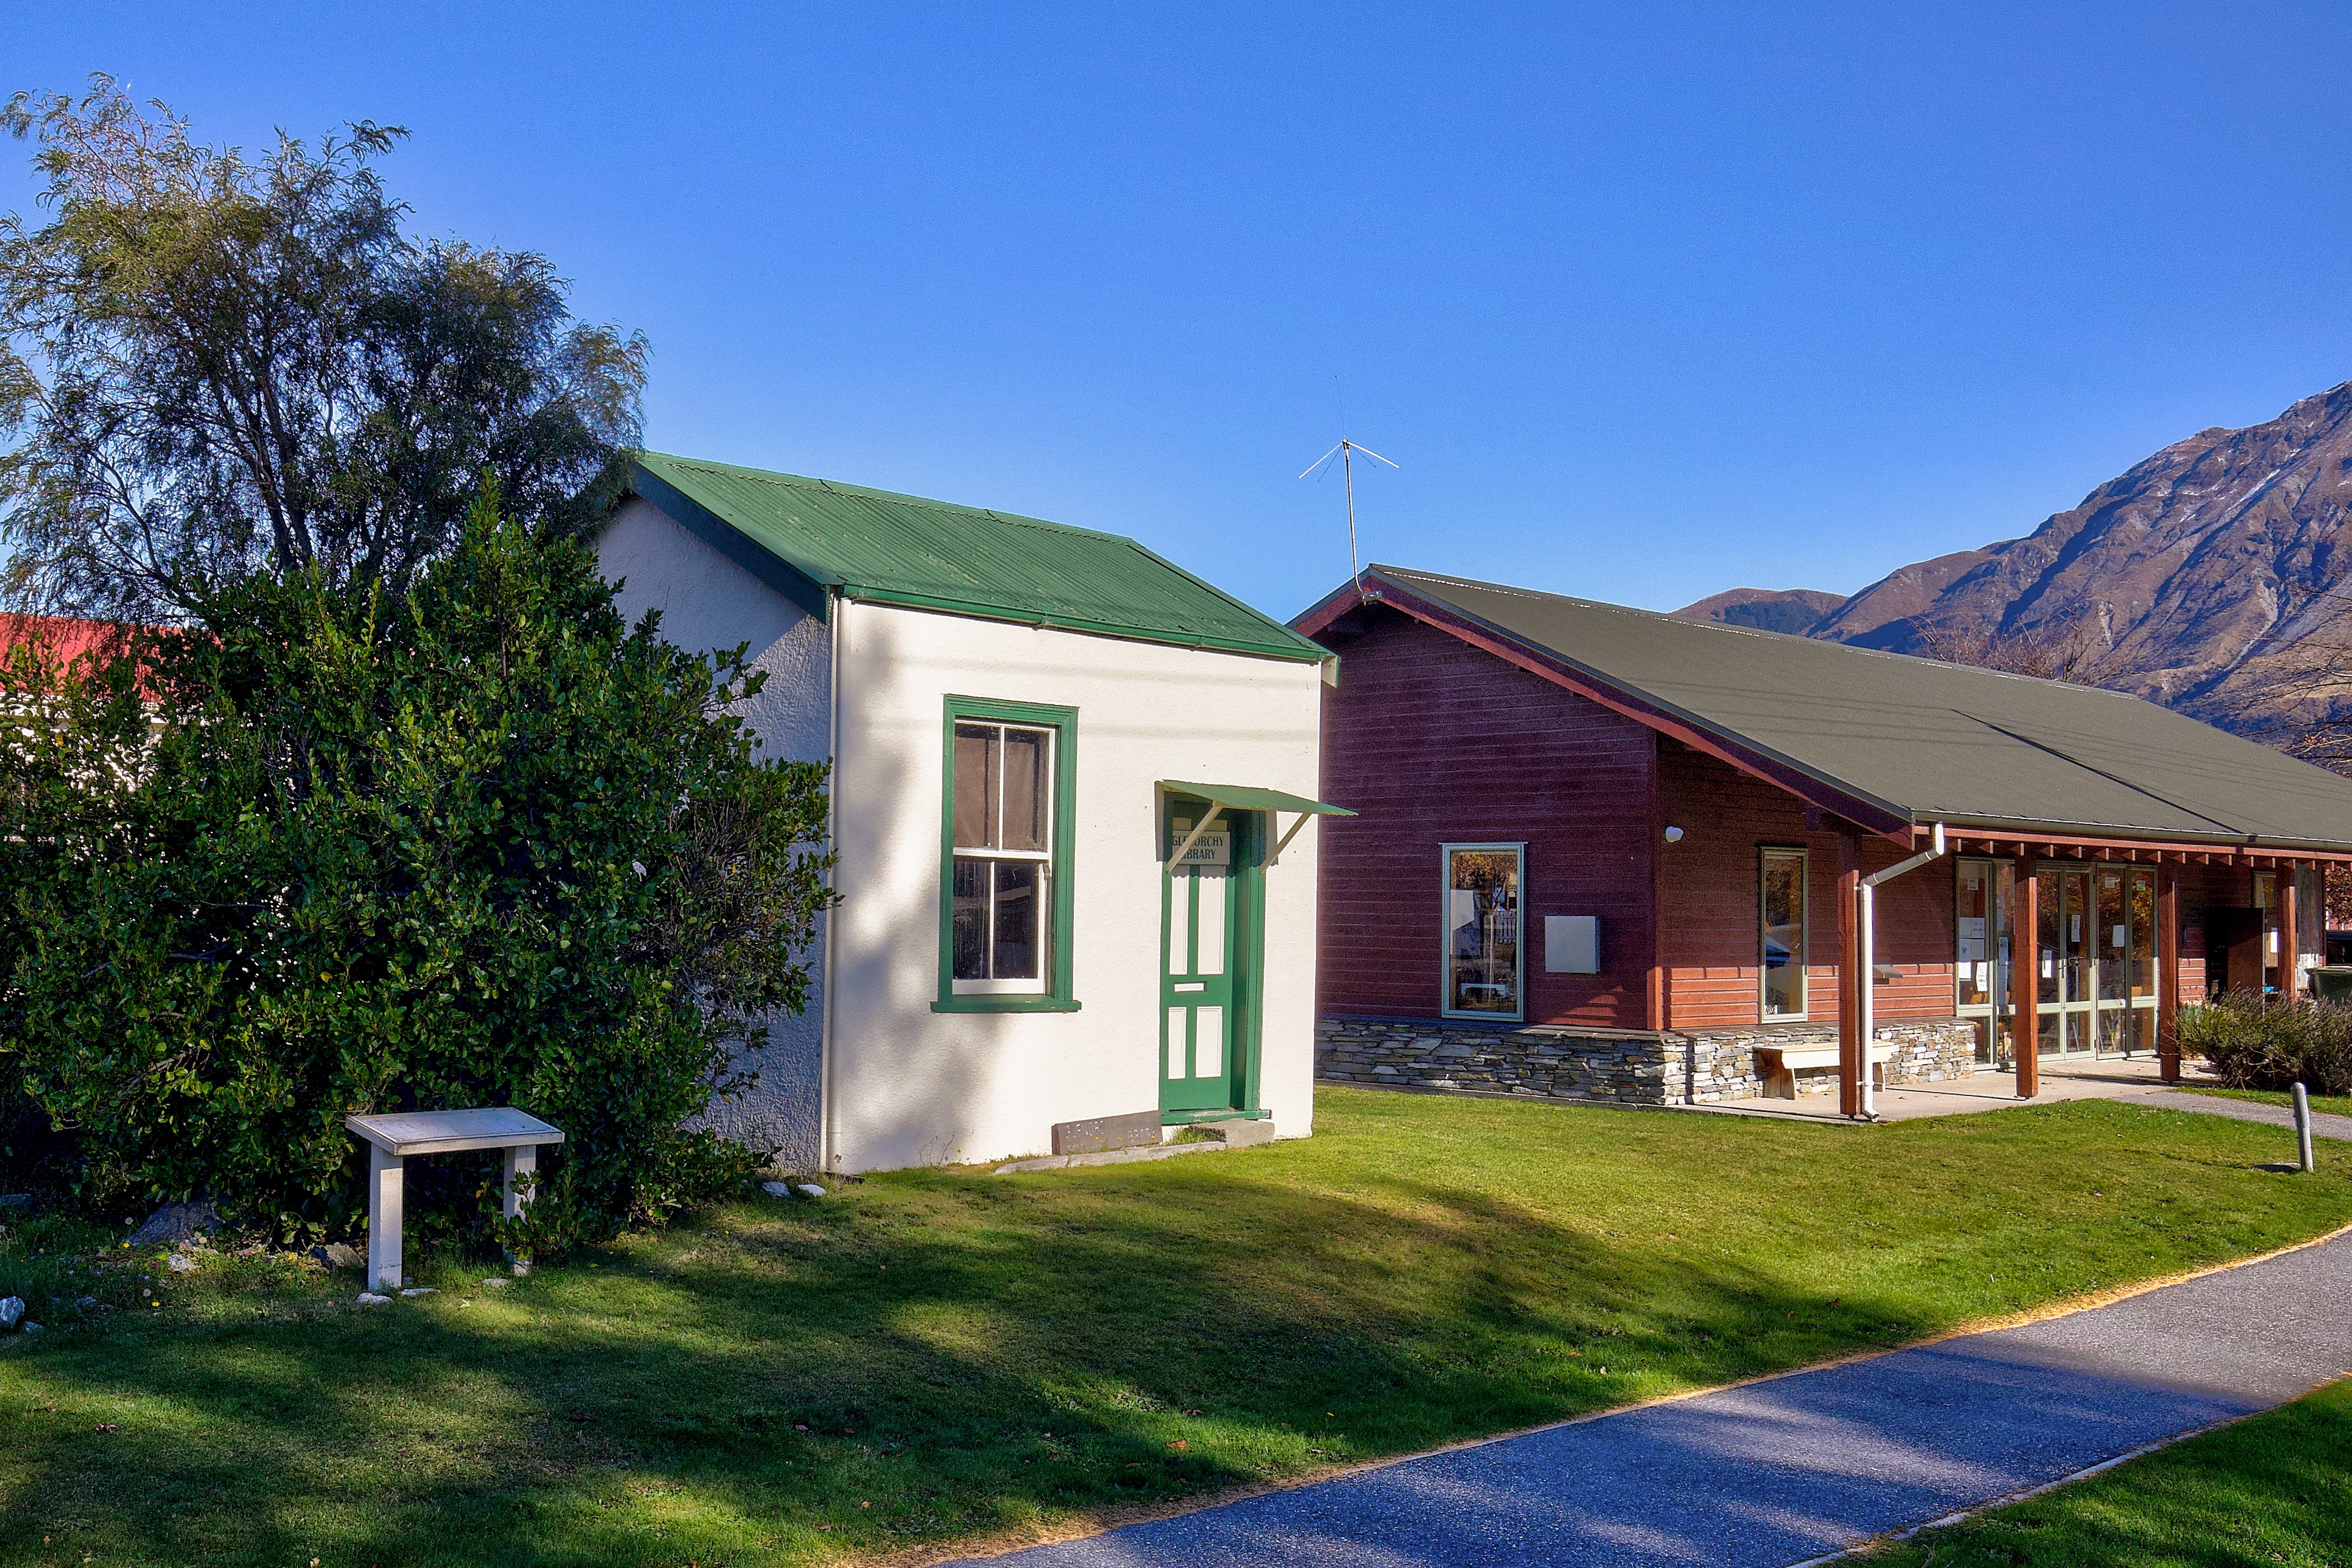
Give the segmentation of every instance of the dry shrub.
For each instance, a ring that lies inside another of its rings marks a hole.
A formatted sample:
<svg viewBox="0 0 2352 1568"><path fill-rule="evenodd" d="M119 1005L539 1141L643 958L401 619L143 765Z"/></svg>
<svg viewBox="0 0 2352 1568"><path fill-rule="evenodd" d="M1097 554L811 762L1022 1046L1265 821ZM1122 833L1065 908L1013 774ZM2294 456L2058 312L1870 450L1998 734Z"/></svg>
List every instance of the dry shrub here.
<svg viewBox="0 0 2352 1568"><path fill-rule="evenodd" d="M2256 1089L2283 1089L2300 1080L2312 1092L2334 1095L2352 1094L2352 1006L2332 1002L2273 998L2247 991L2233 991L2200 1006L2182 1009L2179 1027L2183 1051L2204 1058L2228 1087Z"/></svg>

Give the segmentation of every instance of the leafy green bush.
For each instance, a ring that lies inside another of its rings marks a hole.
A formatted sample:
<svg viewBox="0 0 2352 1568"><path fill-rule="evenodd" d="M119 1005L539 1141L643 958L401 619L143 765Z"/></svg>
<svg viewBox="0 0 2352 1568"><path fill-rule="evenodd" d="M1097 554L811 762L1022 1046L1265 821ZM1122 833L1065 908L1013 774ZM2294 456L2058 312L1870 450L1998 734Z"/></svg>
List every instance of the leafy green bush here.
<svg viewBox="0 0 2352 1568"><path fill-rule="evenodd" d="M2352 1006L2332 1002L2283 999L2237 990L2179 1013L2179 1034L2184 1050L2204 1058L2230 1088L2283 1089L2300 1080L2313 1092L2337 1095L2352 1093Z"/></svg>
<svg viewBox="0 0 2352 1568"><path fill-rule="evenodd" d="M548 1249L595 1238L738 1183L765 1156L686 1126L715 1097L740 1090L728 1065L763 1016L805 1003L804 948L826 899L822 767L756 761L749 734L720 710L759 688L740 656L698 658L622 620L585 545L503 522L488 501L475 510L458 546L400 601L327 585L320 574L254 576L213 599L205 631L139 633L124 656L49 680L42 718L0 751L0 787L22 827L0 846L0 1045L30 1099L75 1141L74 1188L96 1205L209 1194L242 1221L289 1237L348 1233L362 1205L362 1159L341 1121L351 1111L513 1103L558 1125L568 1141L545 1153L527 1231L499 1222L488 1159L425 1160L409 1172L415 1221Z"/></svg>

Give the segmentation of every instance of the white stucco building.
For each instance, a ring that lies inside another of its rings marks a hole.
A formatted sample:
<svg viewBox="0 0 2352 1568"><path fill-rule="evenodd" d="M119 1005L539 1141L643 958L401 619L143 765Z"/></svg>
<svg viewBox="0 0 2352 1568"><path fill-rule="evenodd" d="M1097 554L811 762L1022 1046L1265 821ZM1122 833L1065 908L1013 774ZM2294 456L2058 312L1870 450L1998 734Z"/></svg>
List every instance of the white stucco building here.
<svg viewBox="0 0 2352 1568"><path fill-rule="evenodd" d="M840 898L811 956L817 997L804 1016L773 1019L755 1092L712 1113L721 1131L781 1149L781 1164L851 1172L1150 1142L1191 1121L1270 1123L1278 1137L1311 1131L1317 814L1322 649L1124 538L996 512L717 464L645 453L596 542L625 614L659 610L664 637L696 651L745 644L768 681L742 714L772 757L833 762L831 830Z"/></svg>

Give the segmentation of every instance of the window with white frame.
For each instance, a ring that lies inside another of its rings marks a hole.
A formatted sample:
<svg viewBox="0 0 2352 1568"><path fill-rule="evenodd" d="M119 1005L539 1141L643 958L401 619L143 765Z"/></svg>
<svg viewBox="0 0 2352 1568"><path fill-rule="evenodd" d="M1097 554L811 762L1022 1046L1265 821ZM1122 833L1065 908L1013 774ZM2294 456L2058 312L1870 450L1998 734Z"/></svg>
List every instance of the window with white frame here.
<svg viewBox="0 0 2352 1568"><path fill-rule="evenodd" d="M961 719L952 728L950 978L958 994L1041 994L1047 989L1052 918L1056 733L1054 728Z"/></svg>
<svg viewBox="0 0 2352 1568"><path fill-rule="evenodd" d="M1761 1012L1765 1018L1803 1018L1807 1012L1807 855L1802 849L1765 848L1760 855L1760 924Z"/></svg>
<svg viewBox="0 0 2352 1568"><path fill-rule="evenodd" d="M1443 1013L1449 1015L1517 1017L1522 1015L1521 891L1524 849L1519 844L1444 845L1444 989Z"/></svg>

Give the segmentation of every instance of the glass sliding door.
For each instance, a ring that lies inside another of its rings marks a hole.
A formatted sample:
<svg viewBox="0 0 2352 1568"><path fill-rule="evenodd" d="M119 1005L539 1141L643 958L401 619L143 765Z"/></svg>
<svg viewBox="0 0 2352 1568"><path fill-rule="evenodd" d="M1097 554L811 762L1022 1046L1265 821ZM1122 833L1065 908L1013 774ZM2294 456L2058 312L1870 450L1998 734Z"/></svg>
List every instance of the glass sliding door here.
<svg viewBox="0 0 2352 1568"><path fill-rule="evenodd" d="M2036 945L2037 1051L2043 1057L2121 1057L2154 1050L2157 985L2155 957L2155 873L2149 869L2117 864L2043 866Z"/></svg>
<svg viewBox="0 0 2352 1568"><path fill-rule="evenodd" d="M1974 1061L1980 1068L2007 1068L2012 1061L2010 1026L2012 1016L2010 974L2011 952L2010 916L2014 883L2014 868L2008 862L1962 858L1956 868L1955 1012L1974 1023L1976 1033Z"/></svg>
<svg viewBox="0 0 2352 1568"><path fill-rule="evenodd" d="M2127 986L2129 933L2125 889L2125 870L2120 868L2103 868L2093 873L2093 928L2091 931L2095 984L2094 995L2094 1045L2097 1055L2113 1056L2127 1054L2126 1030L2131 1019Z"/></svg>
<svg viewBox="0 0 2352 1568"><path fill-rule="evenodd" d="M2158 979L2156 959L2156 874L2152 869L2128 868L2125 874L2126 953L2122 991L2125 1005L2118 1044L2120 1055L2153 1054L2157 1047Z"/></svg>

